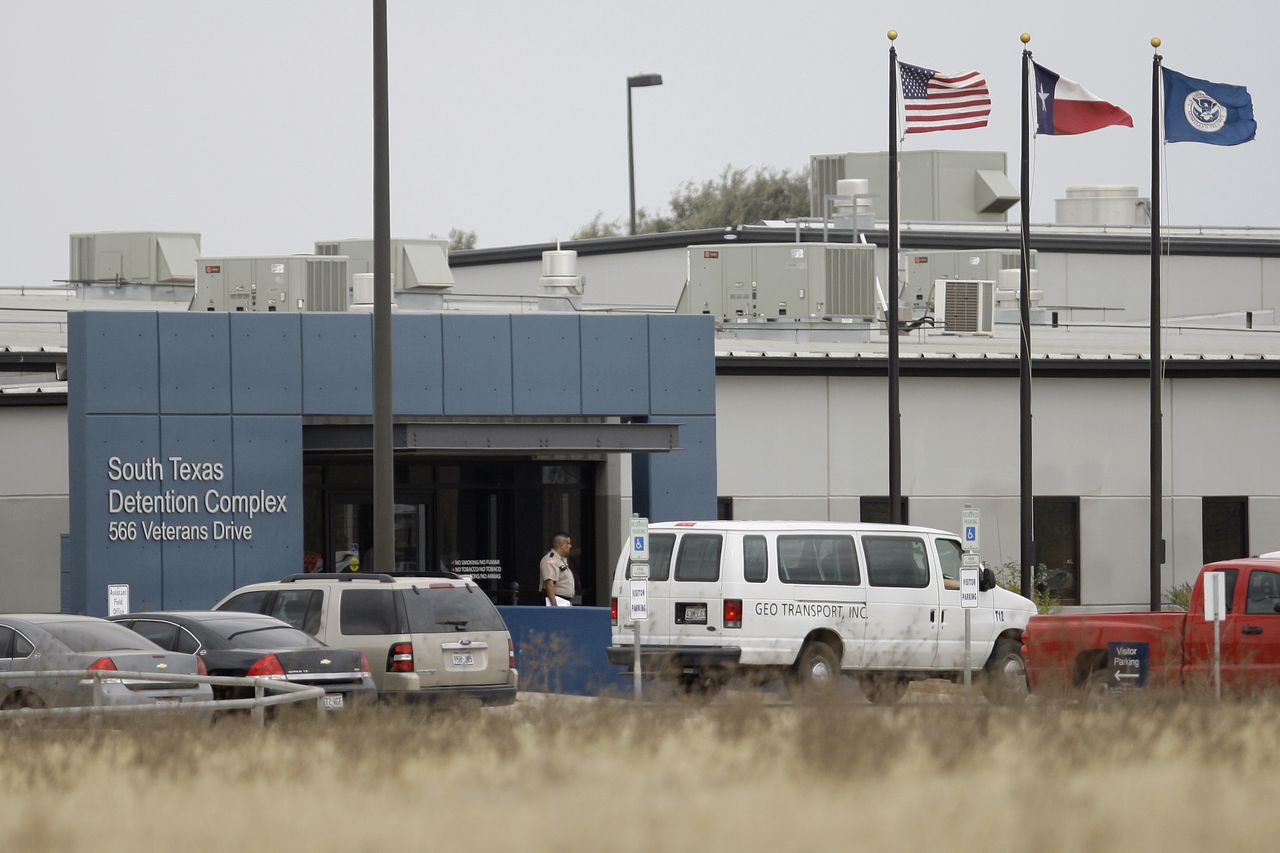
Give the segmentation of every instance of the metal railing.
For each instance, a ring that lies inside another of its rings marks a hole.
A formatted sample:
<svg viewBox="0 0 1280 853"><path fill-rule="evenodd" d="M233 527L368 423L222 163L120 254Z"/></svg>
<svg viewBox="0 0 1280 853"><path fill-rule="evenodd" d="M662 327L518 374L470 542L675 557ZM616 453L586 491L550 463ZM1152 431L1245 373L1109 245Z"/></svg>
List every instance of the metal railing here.
<svg viewBox="0 0 1280 853"><path fill-rule="evenodd" d="M252 718L260 727L265 725L265 708L280 705L314 701L320 714L325 714L324 689L318 686L298 684L281 679L268 677L242 677L168 673L163 674L108 670L44 670L5 673L5 681L32 679L74 678L93 681L93 705L50 708L25 708L0 711L0 720L23 718L99 716L129 713L165 713L249 709ZM102 683L124 680L187 684L194 683L238 687L253 687L254 698L167 702L133 705L105 705Z"/></svg>

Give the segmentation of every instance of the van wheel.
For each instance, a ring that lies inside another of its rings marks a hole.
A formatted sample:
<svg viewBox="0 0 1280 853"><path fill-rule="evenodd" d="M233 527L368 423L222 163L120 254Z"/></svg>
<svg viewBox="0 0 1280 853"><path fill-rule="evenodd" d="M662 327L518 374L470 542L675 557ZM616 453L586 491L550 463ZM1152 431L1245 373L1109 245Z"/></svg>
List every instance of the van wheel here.
<svg viewBox="0 0 1280 853"><path fill-rule="evenodd" d="M989 702L996 705L1015 706L1024 703L1029 693L1029 689L1025 663L1021 655L1019 642L1006 638L998 642L982 676L980 686L984 695Z"/></svg>
<svg viewBox="0 0 1280 853"><path fill-rule="evenodd" d="M840 679L840 665L839 658L834 650L824 642L812 641L803 648L796 664L795 680L800 688L817 693L828 693L835 689Z"/></svg>
<svg viewBox="0 0 1280 853"><path fill-rule="evenodd" d="M859 686L865 697L872 703L878 705L894 705L902 699L908 687L908 681L896 673L888 672L884 673L874 672L859 675Z"/></svg>

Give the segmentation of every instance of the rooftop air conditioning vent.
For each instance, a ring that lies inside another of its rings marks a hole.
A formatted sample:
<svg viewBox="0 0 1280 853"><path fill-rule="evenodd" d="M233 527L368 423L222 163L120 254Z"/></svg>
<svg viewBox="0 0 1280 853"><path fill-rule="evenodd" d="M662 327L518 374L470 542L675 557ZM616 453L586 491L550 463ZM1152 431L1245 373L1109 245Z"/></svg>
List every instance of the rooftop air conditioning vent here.
<svg viewBox="0 0 1280 853"><path fill-rule="evenodd" d="M935 282L935 315L943 330L953 333L991 334L993 327L994 299L995 282L989 281L941 279Z"/></svg>

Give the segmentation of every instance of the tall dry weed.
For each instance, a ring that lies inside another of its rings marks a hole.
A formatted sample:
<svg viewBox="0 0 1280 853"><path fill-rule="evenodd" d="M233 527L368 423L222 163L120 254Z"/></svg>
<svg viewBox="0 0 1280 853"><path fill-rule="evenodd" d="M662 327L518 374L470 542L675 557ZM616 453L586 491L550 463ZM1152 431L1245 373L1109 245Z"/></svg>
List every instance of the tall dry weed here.
<svg viewBox="0 0 1280 853"><path fill-rule="evenodd" d="M549 696L527 699L510 708L382 708L321 721L289 719L260 731L245 719L204 727L146 722L87 732L61 723L0 731L0 845L24 853L71 850L103 853L136 849L366 851L425 849L564 851L629 850L844 850L848 849L1115 850L1270 849L1274 769L1280 762L1280 707L1268 700L1216 704L1155 696L1100 707L1032 704L1023 710L931 701L914 686L905 705L888 709L840 699L783 704L733 690L711 703L642 703Z"/></svg>

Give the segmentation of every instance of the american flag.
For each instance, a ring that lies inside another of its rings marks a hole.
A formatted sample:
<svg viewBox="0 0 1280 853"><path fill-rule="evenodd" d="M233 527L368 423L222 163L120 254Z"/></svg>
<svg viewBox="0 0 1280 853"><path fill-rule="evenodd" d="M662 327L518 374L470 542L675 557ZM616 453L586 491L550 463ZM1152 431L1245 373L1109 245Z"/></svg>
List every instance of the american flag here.
<svg viewBox="0 0 1280 853"><path fill-rule="evenodd" d="M899 69L906 120L906 133L920 133L944 130L960 130L987 126L991 102L985 78L981 73L971 70L950 74L943 74L933 70L900 62Z"/></svg>

